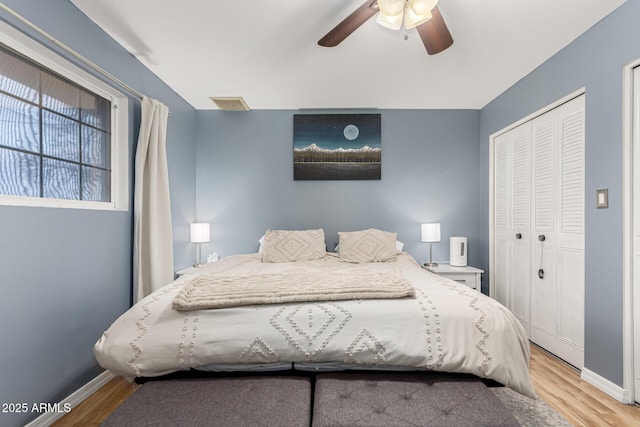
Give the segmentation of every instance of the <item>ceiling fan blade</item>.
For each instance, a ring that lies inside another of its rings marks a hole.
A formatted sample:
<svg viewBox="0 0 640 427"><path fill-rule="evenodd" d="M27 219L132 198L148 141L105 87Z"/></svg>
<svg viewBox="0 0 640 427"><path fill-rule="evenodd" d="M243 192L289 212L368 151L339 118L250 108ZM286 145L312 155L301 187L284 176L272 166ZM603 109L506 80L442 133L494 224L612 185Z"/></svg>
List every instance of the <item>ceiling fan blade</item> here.
<svg viewBox="0 0 640 427"><path fill-rule="evenodd" d="M358 28L378 12L377 0L368 0L358 8L330 31L322 38L318 41L318 45L325 47L334 47L338 45Z"/></svg>
<svg viewBox="0 0 640 427"><path fill-rule="evenodd" d="M422 24L417 27L418 32L429 55L434 55L443 51L453 44L453 39L437 6L432 11L432 18L428 21Z"/></svg>

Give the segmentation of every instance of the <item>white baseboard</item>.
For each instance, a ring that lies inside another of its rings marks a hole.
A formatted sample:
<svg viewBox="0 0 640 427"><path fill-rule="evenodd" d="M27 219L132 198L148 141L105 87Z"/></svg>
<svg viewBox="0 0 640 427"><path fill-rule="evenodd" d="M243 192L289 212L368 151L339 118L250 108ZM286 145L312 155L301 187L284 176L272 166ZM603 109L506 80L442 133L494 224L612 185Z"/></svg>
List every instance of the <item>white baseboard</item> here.
<svg viewBox="0 0 640 427"><path fill-rule="evenodd" d="M594 386L618 401L624 404L632 404L629 391L621 387L601 376L585 368L581 369L581 379Z"/></svg>
<svg viewBox="0 0 640 427"><path fill-rule="evenodd" d="M66 404L72 409L81 403L91 395L117 376L109 371L105 371L77 390L63 400L58 405L59 408L64 408ZM26 427L47 427L65 415L65 412L48 412L43 414L25 426Z"/></svg>

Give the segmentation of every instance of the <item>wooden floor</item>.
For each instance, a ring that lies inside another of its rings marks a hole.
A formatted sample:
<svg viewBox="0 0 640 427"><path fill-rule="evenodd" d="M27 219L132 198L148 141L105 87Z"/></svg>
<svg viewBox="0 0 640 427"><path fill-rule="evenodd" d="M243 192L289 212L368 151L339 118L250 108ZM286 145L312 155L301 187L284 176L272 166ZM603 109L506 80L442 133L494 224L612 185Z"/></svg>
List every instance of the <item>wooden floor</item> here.
<svg viewBox="0 0 640 427"><path fill-rule="evenodd" d="M532 344L531 351L530 372L536 392L542 399L561 414L574 426L596 426L600 427L609 426L615 427L628 426L640 426L640 407L632 405L625 405L620 403L595 387L581 380L579 371L536 346Z"/></svg>
<svg viewBox="0 0 640 427"><path fill-rule="evenodd" d="M621 404L596 388L581 380L578 371L532 344L530 371L537 394L561 414L574 426L610 426L614 427L633 426L640 426L640 407ZM123 402L139 387L118 377L99 390L55 423L52 426L98 426Z"/></svg>

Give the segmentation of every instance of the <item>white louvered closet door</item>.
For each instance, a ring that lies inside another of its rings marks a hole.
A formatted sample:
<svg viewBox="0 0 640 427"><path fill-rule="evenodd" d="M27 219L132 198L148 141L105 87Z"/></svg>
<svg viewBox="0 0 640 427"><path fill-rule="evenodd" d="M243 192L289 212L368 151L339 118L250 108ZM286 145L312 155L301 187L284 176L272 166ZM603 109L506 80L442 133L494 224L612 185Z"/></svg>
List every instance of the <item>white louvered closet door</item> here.
<svg viewBox="0 0 640 427"><path fill-rule="evenodd" d="M511 275L512 245L513 228L512 223L512 193L513 133L508 132L495 138L494 145L494 246L495 258L502 261L494 265L494 286L493 297L507 308L512 309L511 296L512 292L511 287L512 282Z"/></svg>
<svg viewBox="0 0 640 427"><path fill-rule="evenodd" d="M558 108L560 129L559 164L560 173L558 185L559 201L556 207L558 220L557 229L557 271L558 279L556 291L558 298L558 307L557 354L573 365L581 369L584 364L584 298L585 276L585 245L584 241L585 219L585 97L582 96Z"/></svg>
<svg viewBox="0 0 640 427"><path fill-rule="evenodd" d="M493 157L493 214L492 295L512 311L520 321L531 340L579 368L583 367L584 327L584 140L584 94L494 138Z"/></svg>
<svg viewBox="0 0 640 427"><path fill-rule="evenodd" d="M580 96L537 118L532 121L532 147L533 151L532 176L532 241L531 264L532 268L531 299L531 340L575 366L582 369L584 360L584 179L584 96Z"/></svg>
<svg viewBox="0 0 640 427"><path fill-rule="evenodd" d="M511 310L523 326L528 337L530 337L530 295L531 273L530 269L531 239L530 227L531 213L530 199L531 191L531 122L527 122L515 129L513 140L513 178L512 207L513 229L511 237L513 243L512 250L511 271L513 287L512 303Z"/></svg>
<svg viewBox="0 0 640 427"><path fill-rule="evenodd" d="M496 138L494 142L494 244L495 258L500 261L495 264L494 281L495 298L512 311L522 324L528 336L530 327L529 288L530 280L530 155L531 123L527 122Z"/></svg>
<svg viewBox="0 0 640 427"><path fill-rule="evenodd" d="M531 307L532 322L531 327L531 340L543 347L553 352L555 348L556 332L556 277L555 254L556 246L555 223L555 180L555 142L557 138L557 128L556 123L557 111L553 110L532 121L532 208Z"/></svg>

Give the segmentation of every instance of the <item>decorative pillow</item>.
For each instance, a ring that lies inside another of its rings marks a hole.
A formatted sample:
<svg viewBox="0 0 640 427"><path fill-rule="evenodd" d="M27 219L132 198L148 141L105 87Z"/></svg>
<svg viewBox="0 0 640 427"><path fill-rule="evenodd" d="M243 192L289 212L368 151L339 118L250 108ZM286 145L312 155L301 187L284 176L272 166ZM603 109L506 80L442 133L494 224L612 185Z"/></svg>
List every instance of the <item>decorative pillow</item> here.
<svg viewBox="0 0 640 427"><path fill-rule="evenodd" d="M396 241L397 233L392 233L374 229L352 232L339 232L339 255L341 261L356 263L381 262L392 261L396 261L398 251L396 247Z"/></svg>
<svg viewBox="0 0 640 427"><path fill-rule="evenodd" d="M321 258L326 255L326 249L325 238L323 229L305 230L301 231L285 230L267 230L262 243L262 261L274 263L279 262L287 262L306 261Z"/></svg>
<svg viewBox="0 0 640 427"><path fill-rule="evenodd" d="M396 240L396 248L398 253L400 253L403 251L404 243L398 240ZM263 239L262 237L259 241L260 245L259 250L259 252L262 252L262 243ZM334 250L335 252L339 252L339 247L340 247L339 243L335 246Z"/></svg>

